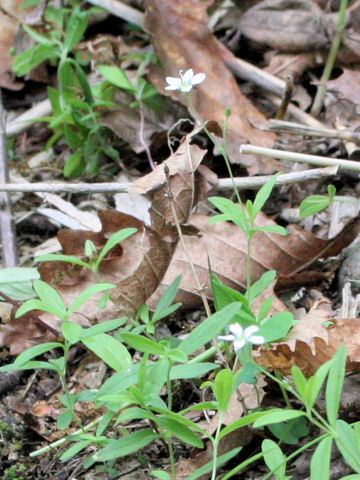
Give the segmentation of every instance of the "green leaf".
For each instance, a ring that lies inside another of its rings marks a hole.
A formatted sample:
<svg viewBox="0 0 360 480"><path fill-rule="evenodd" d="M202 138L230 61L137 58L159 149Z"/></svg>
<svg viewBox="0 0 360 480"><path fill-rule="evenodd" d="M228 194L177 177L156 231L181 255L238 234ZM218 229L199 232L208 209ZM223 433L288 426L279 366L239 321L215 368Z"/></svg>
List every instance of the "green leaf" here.
<svg viewBox="0 0 360 480"><path fill-rule="evenodd" d="M51 46L42 45L38 45L18 55L17 55L12 65L14 72L19 76L23 75L36 67L46 60L56 58L57 53L55 48Z"/></svg>
<svg viewBox="0 0 360 480"><path fill-rule="evenodd" d="M35 262L55 261L65 262L74 264L82 266L87 268L89 267L87 263L79 259L78 257L69 255L57 254L48 254L46 255L42 255L35 258Z"/></svg>
<svg viewBox="0 0 360 480"><path fill-rule="evenodd" d="M18 318L24 315L30 311L37 310L45 311L49 313L54 314L61 317L61 312L60 312L55 308L50 305L46 305L45 303L37 299L31 299L29 300L28 300L19 307L16 312L15 317L16 318Z"/></svg>
<svg viewBox="0 0 360 480"><path fill-rule="evenodd" d="M39 361L27 361L29 362L23 363L20 365L11 364L4 366L0 368L0 372L6 372L22 370L29 370L46 369L53 370L57 371L57 370L54 366L47 362Z"/></svg>
<svg viewBox="0 0 360 480"><path fill-rule="evenodd" d="M46 46L54 48L53 43L53 41L47 36L37 31L33 28L28 25L22 23L22 27L27 34L39 43Z"/></svg>
<svg viewBox="0 0 360 480"><path fill-rule="evenodd" d="M237 302L234 302L206 319L190 333L186 339L182 341L178 348L182 351L189 355L216 337L225 327L231 323L234 317L239 311L241 308L241 304Z"/></svg>
<svg viewBox="0 0 360 480"><path fill-rule="evenodd" d="M230 399L232 394L234 381L232 373L230 369L224 369L217 373L213 387L214 394L218 403L220 412L226 413Z"/></svg>
<svg viewBox="0 0 360 480"><path fill-rule="evenodd" d="M79 43L83 36L86 30L88 21L88 13L82 11L77 7L75 7L69 19L65 34L64 46L66 50L70 51L73 47Z"/></svg>
<svg viewBox="0 0 360 480"><path fill-rule="evenodd" d="M300 207L300 216L302 219L319 212L323 210L329 206L332 200L327 196L319 195L314 195L310 196L301 202Z"/></svg>
<svg viewBox="0 0 360 480"><path fill-rule="evenodd" d="M113 330L121 326L127 321L126 317L123 318L110 320L106 321L85 329L83 329L82 338L83 339L90 337Z"/></svg>
<svg viewBox="0 0 360 480"><path fill-rule="evenodd" d="M125 228L111 235L104 246L99 255L97 262L99 264L109 251L124 240L137 232L137 229L133 228Z"/></svg>
<svg viewBox="0 0 360 480"><path fill-rule="evenodd" d="M166 352L167 357L169 358L171 362L184 363L186 363L188 360L188 356L183 352L177 349L171 349Z"/></svg>
<svg viewBox="0 0 360 480"><path fill-rule="evenodd" d="M331 360L320 366L315 375L309 379L305 389L305 396L304 398L308 407L313 407L316 401L330 368L333 360Z"/></svg>
<svg viewBox="0 0 360 480"><path fill-rule="evenodd" d="M55 288L51 287L50 285L45 282L41 280L36 280L34 283L34 288L40 299L47 305L51 306L55 311L59 312L59 317L64 317L66 314L66 307L61 297Z"/></svg>
<svg viewBox="0 0 360 480"><path fill-rule="evenodd" d="M69 448L60 456L60 460L63 462L67 462L68 461L79 453L83 450L88 446L92 444L92 440L83 440L73 445Z"/></svg>
<svg viewBox="0 0 360 480"><path fill-rule="evenodd" d="M103 462L126 456L137 451L141 449L147 445L153 440L159 437L159 435L155 433L150 429L146 429L137 431L125 436L118 440L110 440L107 446L92 456L92 458L98 462Z"/></svg>
<svg viewBox="0 0 360 480"><path fill-rule="evenodd" d="M67 410L60 415L57 420L57 426L59 430L63 430L70 426L73 420L74 416L74 411L72 410Z"/></svg>
<svg viewBox="0 0 360 480"><path fill-rule="evenodd" d="M70 125L66 124L64 126L64 132L66 140L69 146L74 150L80 149L82 147L83 141L83 137L77 133L74 127Z"/></svg>
<svg viewBox="0 0 360 480"><path fill-rule="evenodd" d="M61 328L64 337L70 344L74 344L78 342L82 337L83 327L80 325L76 323L68 321L62 323Z"/></svg>
<svg viewBox="0 0 360 480"><path fill-rule="evenodd" d="M318 445L311 459L310 468L310 480L330 480L330 465L331 457L332 443L333 439L329 436L324 438Z"/></svg>
<svg viewBox="0 0 360 480"><path fill-rule="evenodd" d="M33 281L41 278L36 268L12 267L14 268L4 268L0 270L0 291L15 301L23 301L36 296L33 287ZM3 300L0 296L0 301Z"/></svg>
<svg viewBox="0 0 360 480"><path fill-rule="evenodd" d="M63 173L66 178L71 177L77 177L81 175L84 171L86 167L86 160L84 159L83 152L81 151L77 151L70 156L65 163Z"/></svg>
<svg viewBox="0 0 360 480"><path fill-rule="evenodd" d="M122 371L132 366L132 359L127 349L119 342L111 336L105 333L102 333L95 336L81 339L81 341L102 360L113 369L117 371Z"/></svg>
<svg viewBox="0 0 360 480"><path fill-rule="evenodd" d="M261 411L257 412L251 413L243 417L229 425L221 430L219 437L219 441L220 440L227 435L236 430L240 428L248 425L253 423L257 420L269 414L269 412L267 411Z"/></svg>
<svg viewBox="0 0 360 480"><path fill-rule="evenodd" d="M68 310L69 314L73 313L76 311L84 304L94 295L100 292L106 291L116 287L116 285L111 283L99 283L90 286L83 291L81 293L72 303Z"/></svg>
<svg viewBox="0 0 360 480"><path fill-rule="evenodd" d="M333 358L330 367L326 389L326 411L328 420L331 426L333 426L337 420L339 407L341 398L345 374L347 351L346 345L342 345Z"/></svg>
<svg viewBox="0 0 360 480"><path fill-rule="evenodd" d="M308 420L304 417L299 417L282 423L272 424L267 427L274 436L283 442L291 445L295 445L299 444L299 440L303 437L308 436L309 432Z"/></svg>
<svg viewBox="0 0 360 480"><path fill-rule="evenodd" d="M191 445L198 448L203 448L204 444L202 440L189 428L183 424L179 423L175 420L165 417L157 417L157 423L161 425L167 429L170 433L182 441Z"/></svg>
<svg viewBox="0 0 360 480"><path fill-rule="evenodd" d="M134 420L138 420L149 419L154 421L156 420L156 416L150 411L137 407L133 407L125 410L119 415L116 421L116 426L120 423L126 422Z"/></svg>
<svg viewBox="0 0 360 480"><path fill-rule="evenodd" d="M150 473L155 477L160 480L171 480L171 479L170 475L166 472L161 470L154 470Z"/></svg>
<svg viewBox="0 0 360 480"><path fill-rule="evenodd" d="M267 343L276 341L280 340L286 336L295 323L294 318L292 313L288 312L281 312L274 315L263 323L258 333L256 334L264 336Z"/></svg>
<svg viewBox="0 0 360 480"><path fill-rule="evenodd" d="M143 336L135 334L129 333L122 333L121 336L126 343L136 350L150 354L164 356L166 352L162 346L155 342Z"/></svg>
<svg viewBox="0 0 360 480"><path fill-rule="evenodd" d="M274 409L255 421L253 425L254 428L258 428L275 423L285 422L285 421L300 417L305 415L305 413L301 411L297 410L292 410L280 409L278 410Z"/></svg>
<svg viewBox="0 0 360 480"><path fill-rule="evenodd" d="M292 375L295 386L302 399L304 399L305 394L305 390L307 382L306 378L298 366L292 366L291 371Z"/></svg>
<svg viewBox="0 0 360 480"><path fill-rule="evenodd" d="M285 477L286 469L286 458L283 453L279 446L273 441L269 439L265 439L262 443L262 446L261 446L265 462L270 471L279 479L281 480Z"/></svg>
<svg viewBox="0 0 360 480"><path fill-rule="evenodd" d="M212 363L203 362L201 363L190 363L183 365L177 365L172 367L170 371L170 380L185 379L195 378L199 378L206 374L210 371L218 368L218 364Z"/></svg>
<svg viewBox="0 0 360 480"><path fill-rule="evenodd" d="M20 354L14 361L14 365L19 366L40 355L55 348L63 348L62 344L58 342L50 342L42 344L33 346L28 349Z"/></svg>
<svg viewBox="0 0 360 480"><path fill-rule="evenodd" d="M255 232L268 232L278 234L283 236L287 236L288 234L287 230L285 228L278 225L266 225L268 226L264 226L257 228L255 228L250 231Z"/></svg>
<svg viewBox="0 0 360 480"><path fill-rule="evenodd" d="M253 284L251 286L248 293L248 297L249 301L250 304L268 288L274 281L276 277L276 271L274 270L269 270L262 275L260 279Z"/></svg>
<svg viewBox="0 0 360 480"><path fill-rule="evenodd" d="M360 475L358 474L352 474L345 476L338 480L360 480Z"/></svg>
<svg viewBox="0 0 360 480"><path fill-rule="evenodd" d="M122 89L135 93L137 88L131 83L124 70L120 68L108 65L98 65L97 67L100 72L105 78L108 81L114 85Z"/></svg>
<svg viewBox="0 0 360 480"><path fill-rule="evenodd" d="M171 284L166 290L158 302L154 313L152 318L152 322L156 322L161 319L168 315L163 313L167 311L171 305L175 298L181 281L181 275L179 275Z"/></svg>
<svg viewBox="0 0 360 480"><path fill-rule="evenodd" d="M268 181L262 186L256 195L255 199L253 203L253 220L257 214L261 211L264 205L270 196L273 189L280 173L277 173Z"/></svg>
<svg viewBox="0 0 360 480"><path fill-rule="evenodd" d="M249 227L247 218L243 207L235 203L228 199L221 197L210 197L208 200L216 206L224 214L217 216L211 218L208 223L216 223L219 221L231 221L237 225L246 233Z"/></svg>
<svg viewBox="0 0 360 480"><path fill-rule="evenodd" d="M348 464L356 473L360 473L360 453L357 447L357 439L354 431L352 427L343 420L336 420L335 427L338 436L335 438L336 444L340 452L345 460Z"/></svg>

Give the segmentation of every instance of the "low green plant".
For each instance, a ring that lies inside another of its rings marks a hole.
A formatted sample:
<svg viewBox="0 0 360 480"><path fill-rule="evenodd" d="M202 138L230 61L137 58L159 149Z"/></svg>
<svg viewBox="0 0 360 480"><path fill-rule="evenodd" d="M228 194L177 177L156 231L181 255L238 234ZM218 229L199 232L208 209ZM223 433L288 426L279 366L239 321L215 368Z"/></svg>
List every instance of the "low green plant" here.
<svg viewBox="0 0 360 480"><path fill-rule="evenodd" d="M336 201L346 203L354 203L358 204L358 199L346 198L340 196L336 196L336 189L334 185L328 185L327 190L329 195L313 195L308 197L301 202L300 207L300 214L301 218L305 218L309 216L319 212L325 209L331 205Z"/></svg>
<svg viewBox="0 0 360 480"><path fill-rule="evenodd" d="M100 158L105 155L118 161L118 153L109 143L109 130L101 125L99 121L99 109L112 105L112 89L107 85L90 86L83 66L90 60L82 58L82 54L75 49L85 33L90 15L101 10L95 6L84 11L79 0L69 0L67 7L58 8L52 5L48 6L44 13L44 31L40 32L36 29L27 25L23 25L24 30L36 41L37 45L22 53L17 55L13 63L13 69L19 75L23 75L45 61L57 66L57 73L58 89L48 88L48 95L52 108L52 115L35 120L48 122L54 133L47 145L48 148L57 141L60 137L64 136L73 153L68 159L64 167L64 175L76 177L81 175L85 170L88 174L92 175L98 172Z"/></svg>

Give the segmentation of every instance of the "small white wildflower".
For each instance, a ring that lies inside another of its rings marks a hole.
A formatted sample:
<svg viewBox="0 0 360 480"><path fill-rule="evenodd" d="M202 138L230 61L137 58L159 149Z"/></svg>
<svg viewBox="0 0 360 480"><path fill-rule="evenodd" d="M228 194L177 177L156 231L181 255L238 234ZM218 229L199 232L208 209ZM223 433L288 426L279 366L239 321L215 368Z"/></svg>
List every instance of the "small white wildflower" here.
<svg viewBox="0 0 360 480"><path fill-rule="evenodd" d="M194 74L193 69L189 69L184 72L181 69L179 72L180 77L166 77L166 81L169 85L164 90L178 90L184 93L187 93L191 91L194 85L198 85L204 81L206 77L206 73L202 73Z"/></svg>
<svg viewBox="0 0 360 480"><path fill-rule="evenodd" d="M246 343L251 343L254 345L260 345L265 343L265 337L258 335L253 335L259 331L259 327L255 325L250 326L245 329L238 323L228 326L231 334L217 337L220 340L229 341L233 343L235 351L242 349Z"/></svg>

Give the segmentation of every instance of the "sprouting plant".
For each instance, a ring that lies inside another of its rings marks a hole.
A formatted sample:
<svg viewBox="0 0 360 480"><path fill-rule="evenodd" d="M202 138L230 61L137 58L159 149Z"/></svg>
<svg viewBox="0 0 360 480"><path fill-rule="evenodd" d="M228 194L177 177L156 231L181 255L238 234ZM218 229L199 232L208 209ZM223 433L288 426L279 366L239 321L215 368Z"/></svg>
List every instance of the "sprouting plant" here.
<svg viewBox="0 0 360 480"><path fill-rule="evenodd" d="M48 147L64 136L73 153L68 159L64 167L64 176L79 176L86 170L88 174L92 175L98 172L100 158L105 155L117 160L118 156L117 151L108 143L109 135L108 129L100 125L99 118L99 108L111 105L112 92L108 85L90 87L83 65L87 63L89 59L82 58L76 47L85 33L90 15L100 10L94 7L84 11L81 7L81 3L77 0L69 0L69 6L60 8L50 5L46 9L44 15L45 27L43 32L27 25L23 25L24 30L36 41L37 45L16 56L13 65L14 71L19 75L23 75L45 61L57 66L57 73L58 89L48 88L48 94L52 109L52 116L36 119L40 121L46 121L55 132L48 143Z"/></svg>

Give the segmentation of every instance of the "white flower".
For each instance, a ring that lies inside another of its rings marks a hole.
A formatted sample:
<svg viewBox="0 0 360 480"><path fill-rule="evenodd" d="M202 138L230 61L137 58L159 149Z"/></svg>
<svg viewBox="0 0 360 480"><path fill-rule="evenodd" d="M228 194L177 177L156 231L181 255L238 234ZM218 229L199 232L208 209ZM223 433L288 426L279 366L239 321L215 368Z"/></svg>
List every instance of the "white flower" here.
<svg viewBox="0 0 360 480"><path fill-rule="evenodd" d="M193 69L189 69L184 72L181 69L179 72L180 77L166 77L166 81L169 85L164 90L178 90L184 93L187 93L191 91L194 85L198 85L204 81L206 77L206 73L199 73L194 75Z"/></svg>
<svg viewBox="0 0 360 480"><path fill-rule="evenodd" d="M244 330L240 324L236 323L229 326L231 334L223 336L219 336L218 339L221 340L233 342L234 347L235 351L242 349L246 343L251 343L254 345L260 345L265 343L265 337L258 335L253 334L259 331L259 327L255 325L249 326Z"/></svg>

